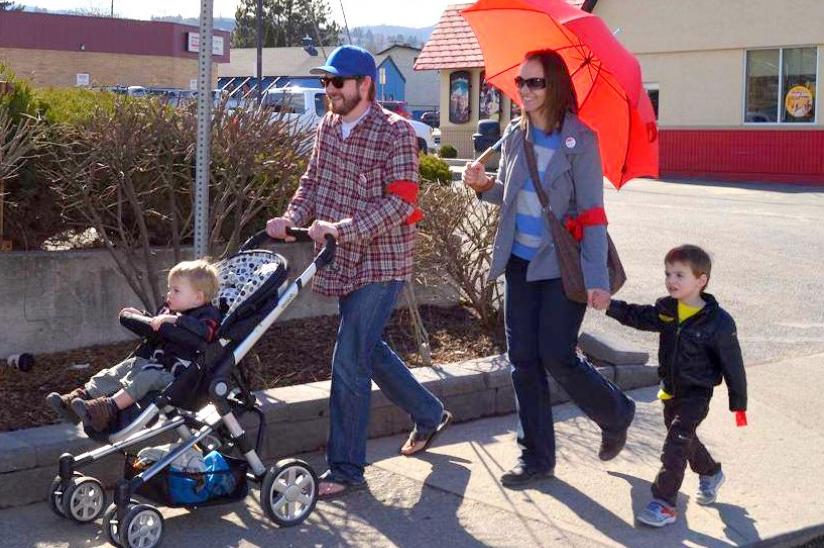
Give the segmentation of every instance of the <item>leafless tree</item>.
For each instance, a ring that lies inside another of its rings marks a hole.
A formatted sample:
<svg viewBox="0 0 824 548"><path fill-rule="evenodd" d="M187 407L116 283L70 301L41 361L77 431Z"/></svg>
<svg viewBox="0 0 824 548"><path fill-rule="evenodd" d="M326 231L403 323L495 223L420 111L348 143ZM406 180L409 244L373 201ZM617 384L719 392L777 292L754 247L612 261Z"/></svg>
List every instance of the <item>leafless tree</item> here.
<svg viewBox="0 0 824 548"><path fill-rule="evenodd" d="M195 121L194 105L177 111L154 100L125 98L117 99L114 111L98 110L85 123L59 128L49 148L51 156L50 178L68 225L93 228L129 285L147 309L154 310L162 303L161 270L168 260L158 255L168 248L176 262L182 260L192 239L192 198ZM293 192L305 164L297 145L306 136L293 134L285 122L270 119L266 112L237 110L230 114L223 104L213 114L212 162L210 180L210 246L213 256L222 256L236 249L243 236L263 220L269 211L276 211Z"/></svg>

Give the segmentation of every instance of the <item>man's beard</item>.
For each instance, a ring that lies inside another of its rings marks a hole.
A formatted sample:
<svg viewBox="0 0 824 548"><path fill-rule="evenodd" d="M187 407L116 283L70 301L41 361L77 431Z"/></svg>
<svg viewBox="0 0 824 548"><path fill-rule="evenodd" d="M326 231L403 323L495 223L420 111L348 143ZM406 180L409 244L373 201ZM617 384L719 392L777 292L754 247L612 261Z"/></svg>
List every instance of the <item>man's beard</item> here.
<svg viewBox="0 0 824 548"><path fill-rule="evenodd" d="M330 100L331 109L333 113L343 116L348 114L360 103L362 96L359 89L356 97L349 97L342 95L343 103L337 106Z"/></svg>

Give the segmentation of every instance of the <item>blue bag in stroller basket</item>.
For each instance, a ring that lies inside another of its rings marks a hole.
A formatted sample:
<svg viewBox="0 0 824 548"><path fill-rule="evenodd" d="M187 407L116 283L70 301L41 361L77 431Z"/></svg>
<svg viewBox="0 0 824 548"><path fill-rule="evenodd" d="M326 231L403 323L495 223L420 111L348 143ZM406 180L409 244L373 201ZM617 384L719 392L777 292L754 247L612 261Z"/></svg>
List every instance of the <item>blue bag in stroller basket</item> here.
<svg viewBox="0 0 824 548"><path fill-rule="evenodd" d="M168 480L170 502L177 504L195 504L205 502L214 498L229 496L234 492L237 482L228 463L221 453L213 450L203 458L205 469L203 473L189 473L170 470Z"/></svg>

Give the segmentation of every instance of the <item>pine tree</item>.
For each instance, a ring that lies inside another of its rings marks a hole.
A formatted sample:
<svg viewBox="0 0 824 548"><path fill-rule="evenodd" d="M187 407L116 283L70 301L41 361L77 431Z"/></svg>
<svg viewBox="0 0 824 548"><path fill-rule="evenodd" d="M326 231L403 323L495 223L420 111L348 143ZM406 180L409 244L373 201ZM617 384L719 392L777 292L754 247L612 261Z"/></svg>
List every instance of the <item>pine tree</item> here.
<svg viewBox="0 0 824 548"><path fill-rule="evenodd" d="M276 47L300 46L305 35L311 37L316 45L332 46L340 44L341 27L331 17L330 9L326 0L263 0L263 47ZM257 23L255 19L257 0L241 0L235 14L236 24L232 39L234 47L255 47Z"/></svg>
<svg viewBox="0 0 824 548"><path fill-rule="evenodd" d="M22 11L24 7L23 5L15 6L15 2L7 1L0 1L0 12L5 11Z"/></svg>

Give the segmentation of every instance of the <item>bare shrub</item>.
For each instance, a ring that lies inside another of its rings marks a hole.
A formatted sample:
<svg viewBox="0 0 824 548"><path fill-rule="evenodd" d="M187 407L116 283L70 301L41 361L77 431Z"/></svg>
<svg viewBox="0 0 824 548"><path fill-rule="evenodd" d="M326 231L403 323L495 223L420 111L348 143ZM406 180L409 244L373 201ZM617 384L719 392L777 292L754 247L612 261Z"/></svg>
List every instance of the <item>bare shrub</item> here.
<svg viewBox="0 0 824 548"><path fill-rule="evenodd" d="M93 228L132 289L148 309L156 309L162 302L164 290L158 283L161 274L157 248L172 248L175 262L181 260L193 236L193 172L196 123L194 105L175 110L154 100L124 98L117 98L113 111L99 110L82 123L57 126L52 132L53 140L49 145L51 186L58 196L67 224L82 229ZM215 256L222 256L236 249L244 235L261 226L268 210L280 208L285 196L291 196L305 165L296 145L306 136L291 133L284 123L270 120L265 112L237 110L230 114L222 104L213 114L210 190L210 249Z"/></svg>
<svg viewBox="0 0 824 548"><path fill-rule="evenodd" d="M418 200L426 216L420 225L418 245L417 275L419 283L428 284L444 280L458 290L461 298L479 317L481 327L491 335L499 335L502 322L502 295L498 283L488 283L486 279L490 268L491 251L499 216L498 208L479 201L474 193L461 185L444 186L436 184L423 184Z"/></svg>

